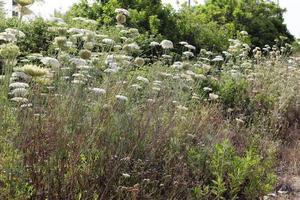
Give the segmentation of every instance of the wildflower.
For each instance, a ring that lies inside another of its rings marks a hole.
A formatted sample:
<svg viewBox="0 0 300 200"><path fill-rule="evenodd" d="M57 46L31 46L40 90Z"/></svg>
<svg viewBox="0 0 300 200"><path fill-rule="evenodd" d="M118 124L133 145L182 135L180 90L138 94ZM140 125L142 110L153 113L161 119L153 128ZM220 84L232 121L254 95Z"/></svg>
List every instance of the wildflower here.
<svg viewBox="0 0 300 200"><path fill-rule="evenodd" d="M91 51L84 49L82 50L80 50L79 54L80 58L87 60L91 57L92 53Z"/></svg>
<svg viewBox="0 0 300 200"><path fill-rule="evenodd" d="M15 97L10 100L17 103L21 103L26 104L28 103L28 99L27 98L19 97Z"/></svg>
<svg viewBox="0 0 300 200"><path fill-rule="evenodd" d="M161 45L163 49L173 49L174 47L173 42L169 40L164 40L159 44Z"/></svg>
<svg viewBox="0 0 300 200"><path fill-rule="evenodd" d="M137 84L133 84L132 86L131 84L131 87L138 90L142 89L142 86L141 86Z"/></svg>
<svg viewBox="0 0 300 200"><path fill-rule="evenodd" d="M24 38L25 36L25 34L23 32L16 29L10 28L6 28L5 31L7 33L12 34L20 38Z"/></svg>
<svg viewBox="0 0 300 200"><path fill-rule="evenodd" d="M147 84L149 83L149 80L147 78L140 76L139 75L136 79Z"/></svg>
<svg viewBox="0 0 300 200"><path fill-rule="evenodd" d="M34 3L34 0L16 0L16 1L20 6L24 7L30 5Z"/></svg>
<svg viewBox="0 0 300 200"><path fill-rule="evenodd" d="M5 32L1 32L3 33L0 33L0 41L3 40L1 41L10 42L16 42L17 40L16 36L13 34Z"/></svg>
<svg viewBox="0 0 300 200"><path fill-rule="evenodd" d="M161 45L157 42L154 41L150 43L150 46L153 47L159 46Z"/></svg>
<svg viewBox="0 0 300 200"><path fill-rule="evenodd" d="M113 74L118 72L119 70L119 68L115 67L117 68L113 68L105 69L104 72L106 73Z"/></svg>
<svg viewBox="0 0 300 200"><path fill-rule="evenodd" d="M121 95L117 95L115 96L117 100L127 102L128 101L128 97Z"/></svg>
<svg viewBox="0 0 300 200"><path fill-rule="evenodd" d="M106 38L102 40L102 44L103 43L107 45L110 45L111 46L115 44L115 41L112 39Z"/></svg>
<svg viewBox="0 0 300 200"><path fill-rule="evenodd" d="M193 57L194 57L194 53L190 51L187 51L183 52L183 55L188 58Z"/></svg>
<svg viewBox="0 0 300 200"><path fill-rule="evenodd" d="M130 178L130 175L126 173L123 173L122 176L126 178Z"/></svg>
<svg viewBox="0 0 300 200"><path fill-rule="evenodd" d="M244 36L248 36L248 32L246 31L241 31L240 34Z"/></svg>
<svg viewBox="0 0 300 200"><path fill-rule="evenodd" d="M71 58L70 61L71 63L77 66L81 65L85 65L88 63L83 59L75 58Z"/></svg>
<svg viewBox="0 0 300 200"><path fill-rule="evenodd" d="M210 92L209 97L211 100L217 100L219 97L217 94L211 93Z"/></svg>
<svg viewBox="0 0 300 200"><path fill-rule="evenodd" d="M48 57L43 57L41 60L41 62L45 65L50 67L54 69L56 69L60 68L60 64L58 60L54 58Z"/></svg>
<svg viewBox="0 0 300 200"><path fill-rule="evenodd" d="M33 77L43 76L47 74L48 73L50 72L47 69L39 67L40 66L34 65L29 64L27 65L23 65L25 66L16 69L16 71L20 71L25 73Z"/></svg>
<svg viewBox="0 0 300 200"><path fill-rule="evenodd" d="M212 88L206 87L205 87L202 89L206 92L211 92L212 90Z"/></svg>
<svg viewBox="0 0 300 200"><path fill-rule="evenodd" d="M90 88L89 90L94 93L98 95L105 95L106 94L106 90L105 89L97 88Z"/></svg>
<svg viewBox="0 0 300 200"><path fill-rule="evenodd" d="M55 44L60 48L64 48L66 44L67 40L67 38L65 37L57 37L53 40L55 40Z"/></svg>
<svg viewBox="0 0 300 200"><path fill-rule="evenodd" d="M0 57L2 57L4 59L12 60L16 58L20 55L20 50L18 46L14 44L10 43L6 44L4 44L0 45Z"/></svg>
<svg viewBox="0 0 300 200"><path fill-rule="evenodd" d="M182 41L178 43L183 46L188 45L190 44L186 43L188 42Z"/></svg>
<svg viewBox="0 0 300 200"><path fill-rule="evenodd" d="M29 108L33 106L31 103L26 103L28 104L23 104L22 103L21 108Z"/></svg>
<svg viewBox="0 0 300 200"><path fill-rule="evenodd" d="M117 13L116 19L118 23L118 24L122 24L126 23L126 16L123 14L119 13L118 15Z"/></svg>
<svg viewBox="0 0 300 200"><path fill-rule="evenodd" d="M170 67L177 69L182 69L183 67L183 66L182 62L174 62L172 66Z"/></svg>
<svg viewBox="0 0 300 200"><path fill-rule="evenodd" d="M85 84L85 82L81 80L73 80L72 83L75 84L80 84L78 85L82 84Z"/></svg>
<svg viewBox="0 0 300 200"><path fill-rule="evenodd" d="M140 47L135 43L129 43L131 44L127 44L123 46L123 50L124 50L129 53L133 53L139 51L140 49Z"/></svg>
<svg viewBox="0 0 300 200"><path fill-rule="evenodd" d="M23 97L27 96L28 93L26 89L24 88L18 88L14 89L11 93L14 97Z"/></svg>
<svg viewBox="0 0 300 200"><path fill-rule="evenodd" d="M94 44L91 42L85 42L83 47L88 50L92 50L94 48Z"/></svg>
<svg viewBox="0 0 300 200"><path fill-rule="evenodd" d="M187 45L183 45L190 50L196 50L196 47L192 45L189 44L185 44Z"/></svg>
<svg viewBox="0 0 300 200"><path fill-rule="evenodd" d="M217 56L211 61L216 62L220 62L224 61L224 58L221 56Z"/></svg>
<svg viewBox="0 0 300 200"><path fill-rule="evenodd" d="M120 14L122 14L126 16L130 16L130 14L128 10L121 8L117 8L116 10L115 8L115 13Z"/></svg>
<svg viewBox="0 0 300 200"><path fill-rule="evenodd" d="M15 89L16 88L27 88L30 86L26 83L18 82L14 82L16 83L11 83L9 86L9 88Z"/></svg>
<svg viewBox="0 0 300 200"><path fill-rule="evenodd" d="M143 58L139 57L137 57L134 61L134 62L137 66L141 67L145 64L145 60Z"/></svg>

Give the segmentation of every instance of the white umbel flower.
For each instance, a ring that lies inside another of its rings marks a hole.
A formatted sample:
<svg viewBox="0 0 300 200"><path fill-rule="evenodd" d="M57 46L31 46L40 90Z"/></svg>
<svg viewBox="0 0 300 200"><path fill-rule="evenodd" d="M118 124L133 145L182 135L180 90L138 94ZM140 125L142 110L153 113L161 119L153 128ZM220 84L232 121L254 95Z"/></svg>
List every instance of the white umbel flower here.
<svg viewBox="0 0 300 200"><path fill-rule="evenodd" d="M149 80L147 78L140 76L139 75L136 79L147 84L149 83Z"/></svg>
<svg viewBox="0 0 300 200"><path fill-rule="evenodd" d="M126 102L128 101L128 97L127 97L123 95L117 95L115 96L117 100L121 101Z"/></svg>
<svg viewBox="0 0 300 200"><path fill-rule="evenodd" d="M26 97L28 95L28 91L24 88L18 88L14 89L11 93L14 97Z"/></svg>
<svg viewBox="0 0 300 200"><path fill-rule="evenodd" d="M18 82L14 82L16 83L11 83L9 86L9 88L15 89L16 88L27 88L30 86L26 83Z"/></svg>
<svg viewBox="0 0 300 200"><path fill-rule="evenodd" d="M41 60L41 62L45 65L50 67L54 69L56 69L60 68L60 64L58 60L54 58L48 57L43 57Z"/></svg>
<svg viewBox="0 0 300 200"><path fill-rule="evenodd" d="M190 50L196 50L196 47L192 45L189 44L185 44L187 45L183 45Z"/></svg>
<svg viewBox="0 0 300 200"><path fill-rule="evenodd" d="M101 88L89 88L90 91L97 95L105 95L106 94L106 90Z"/></svg>
<svg viewBox="0 0 300 200"><path fill-rule="evenodd" d="M161 45L163 49L173 49L174 47L173 42L169 40L164 40L159 44Z"/></svg>
<svg viewBox="0 0 300 200"><path fill-rule="evenodd" d="M114 45L115 41L112 39L106 38L102 40L102 44L103 43L107 45Z"/></svg>
<svg viewBox="0 0 300 200"><path fill-rule="evenodd" d="M130 16L130 14L128 10L121 8L117 8L116 10L115 8L115 13L120 14L122 14L126 16Z"/></svg>
<svg viewBox="0 0 300 200"><path fill-rule="evenodd" d="M219 97L217 94L211 93L210 92L209 97L211 100L217 100Z"/></svg>
<svg viewBox="0 0 300 200"><path fill-rule="evenodd" d="M17 103L21 103L26 104L28 103L28 99L27 98L19 97L15 97L10 100Z"/></svg>
<svg viewBox="0 0 300 200"><path fill-rule="evenodd" d="M157 42L154 41L150 43L150 46L153 47L159 46L161 45Z"/></svg>

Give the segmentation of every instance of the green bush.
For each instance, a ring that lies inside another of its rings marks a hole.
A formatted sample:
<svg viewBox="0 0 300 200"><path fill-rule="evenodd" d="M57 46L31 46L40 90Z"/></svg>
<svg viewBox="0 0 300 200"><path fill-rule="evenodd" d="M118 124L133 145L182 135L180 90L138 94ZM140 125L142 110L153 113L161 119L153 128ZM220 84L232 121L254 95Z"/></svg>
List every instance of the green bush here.
<svg viewBox="0 0 300 200"><path fill-rule="evenodd" d="M210 182L200 186L196 186L193 190L193 197L196 199L214 199L212 198L221 199L255 199L271 191L274 186L276 179L273 169L273 159L271 155L269 158L261 158L257 148L251 147L242 155L239 155L233 147L227 140L221 144L217 144L213 150L213 152L209 160L191 150L190 149L189 156L193 163L194 162L199 163L195 169L202 168L205 162L209 165L206 173L211 174L211 179L206 179Z"/></svg>
<svg viewBox="0 0 300 200"><path fill-rule="evenodd" d="M24 21L20 24L19 20L16 18L12 18L8 19L1 19L0 22L0 32L2 32L7 28L15 28L25 33L25 38L21 38L18 42L19 48L21 49L22 53L26 55L30 53L43 53L47 52L49 47L51 44L53 40L54 34L48 31L48 29L52 24L48 22L47 22L41 18L38 18L28 22Z"/></svg>
<svg viewBox="0 0 300 200"><path fill-rule="evenodd" d="M221 78L220 89L220 95L222 100L225 107L225 109L231 108L235 108L239 110L246 110L248 105L249 105L249 98L250 100L249 93L249 89L248 82L246 79L242 78L235 78L226 75Z"/></svg>

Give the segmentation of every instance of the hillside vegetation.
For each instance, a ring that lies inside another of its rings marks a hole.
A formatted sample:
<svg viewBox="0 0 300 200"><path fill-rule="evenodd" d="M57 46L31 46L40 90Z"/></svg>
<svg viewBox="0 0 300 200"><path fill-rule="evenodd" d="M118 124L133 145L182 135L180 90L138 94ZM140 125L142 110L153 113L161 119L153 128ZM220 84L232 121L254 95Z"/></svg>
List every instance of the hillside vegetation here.
<svg viewBox="0 0 300 200"><path fill-rule="evenodd" d="M252 47L264 41L259 39L260 35L234 28L233 38L226 38L218 48L205 48L195 41L171 41L159 28L155 34L144 27L132 28L141 21L133 22L138 6L128 10L110 5L131 5L130 2L112 0L105 4L93 4L89 9L110 8L115 16L103 15L90 16L88 9L81 13L89 16L71 16L79 14L80 6L76 6L63 18L53 18L51 22L38 19L28 22L17 19L1 19L0 25L0 199L191 199L260 199L275 191L288 197L289 185L281 178L298 176L300 163L299 144L300 88L300 59L293 54L292 37L273 33L276 41L259 47ZM208 1L207 5L194 8L185 8L176 14L178 27L189 11L197 13L220 3L228 4L227 10L234 7L225 1ZM213 27L222 27L227 31L227 22L222 25L215 23ZM186 18L186 22L196 25L199 21ZM178 40L185 37L171 29ZM262 5L275 6L262 0ZM169 8L161 6L163 12ZM185 34L190 35L191 27ZM151 8L141 4L141 8Z"/></svg>

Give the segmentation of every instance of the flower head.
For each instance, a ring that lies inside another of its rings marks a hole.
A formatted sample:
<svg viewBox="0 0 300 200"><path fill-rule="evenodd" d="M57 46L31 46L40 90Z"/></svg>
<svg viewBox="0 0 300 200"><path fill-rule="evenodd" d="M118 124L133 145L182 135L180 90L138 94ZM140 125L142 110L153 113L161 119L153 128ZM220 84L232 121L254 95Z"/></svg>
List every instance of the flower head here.
<svg viewBox="0 0 300 200"><path fill-rule="evenodd" d="M23 65L25 66L15 69L18 71L20 71L26 73L26 74L31 76L34 77L38 77L43 76L49 73L50 72L46 69L36 65L29 64L27 65Z"/></svg>
<svg viewBox="0 0 300 200"><path fill-rule="evenodd" d="M159 44L161 45L163 49L173 49L174 47L173 42L169 40L164 40Z"/></svg>

